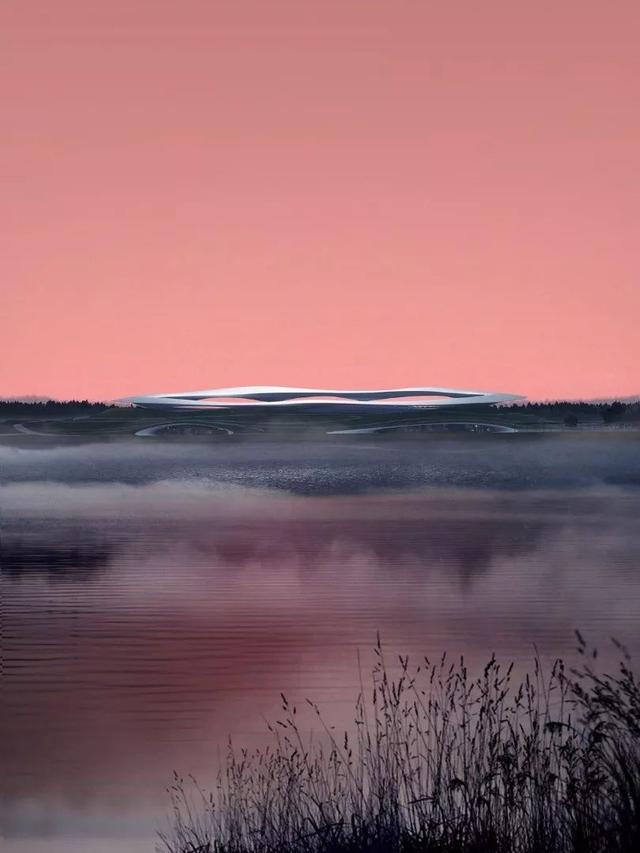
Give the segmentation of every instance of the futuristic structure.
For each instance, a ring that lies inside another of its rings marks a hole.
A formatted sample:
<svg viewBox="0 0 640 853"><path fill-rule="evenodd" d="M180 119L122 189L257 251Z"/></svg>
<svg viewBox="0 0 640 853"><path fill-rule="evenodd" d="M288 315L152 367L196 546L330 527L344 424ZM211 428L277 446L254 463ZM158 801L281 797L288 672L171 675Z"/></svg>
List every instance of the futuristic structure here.
<svg viewBox="0 0 640 853"><path fill-rule="evenodd" d="M414 387L371 390L348 390L297 388L281 386L247 386L146 395L128 398L127 402L139 407L168 411L228 411L236 414L242 411L279 410L313 413L346 413L385 412L404 413L464 406L483 406L510 403L524 398L518 395L503 393L435 387Z"/></svg>

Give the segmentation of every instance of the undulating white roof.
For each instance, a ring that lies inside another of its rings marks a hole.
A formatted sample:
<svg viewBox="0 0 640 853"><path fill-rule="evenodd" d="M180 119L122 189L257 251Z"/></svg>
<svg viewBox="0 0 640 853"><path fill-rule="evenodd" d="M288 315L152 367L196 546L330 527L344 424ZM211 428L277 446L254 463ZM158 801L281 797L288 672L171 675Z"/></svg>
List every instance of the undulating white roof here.
<svg viewBox="0 0 640 853"><path fill-rule="evenodd" d="M438 386L393 388L389 389L359 389L353 390L305 388L281 386L240 386L233 387L143 395L127 398L127 402L144 407L188 408L192 409L229 408L313 405L324 407L338 407L348 405L370 406L435 407L458 405L507 403L522 399L519 395L497 392L446 388Z"/></svg>

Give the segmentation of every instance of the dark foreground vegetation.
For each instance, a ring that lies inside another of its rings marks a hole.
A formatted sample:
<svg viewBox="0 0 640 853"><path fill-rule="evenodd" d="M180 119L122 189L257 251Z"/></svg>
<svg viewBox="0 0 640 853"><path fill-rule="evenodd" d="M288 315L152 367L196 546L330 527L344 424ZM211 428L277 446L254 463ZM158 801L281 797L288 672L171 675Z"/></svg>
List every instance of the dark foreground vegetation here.
<svg viewBox="0 0 640 853"><path fill-rule="evenodd" d="M230 750L215 792L208 795L177 777L171 789L174 822L157 849L174 853L344 853L587 853L640 851L640 684L634 676L625 650L619 646L622 662L615 674L602 673L579 637L583 664L571 671L559 660L545 677L539 664L521 683L512 683L512 668L504 669L493 658L478 677L472 679L462 661L452 666L445 657L435 665L426 661L414 671L403 657L393 677L379 645L371 686L356 702L355 735L337 738L314 707L324 738L309 742L302 734L296 709L283 697L283 719L273 727L273 745L260 753Z"/></svg>

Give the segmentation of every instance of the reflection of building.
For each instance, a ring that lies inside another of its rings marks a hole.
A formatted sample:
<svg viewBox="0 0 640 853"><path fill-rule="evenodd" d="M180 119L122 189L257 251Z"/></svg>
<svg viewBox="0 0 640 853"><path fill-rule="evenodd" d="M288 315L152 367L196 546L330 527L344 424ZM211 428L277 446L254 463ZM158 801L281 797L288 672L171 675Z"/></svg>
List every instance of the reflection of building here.
<svg viewBox="0 0 640 853"><path fill-rule="evenodd" d="M390 411L403 413L455 407L500 404L520 400L520 396L511 394L432 387L417 387L376 390L355 390L351 391L284 387L280 386L247 386L240 387L146 395L130 398L129 402L141 407L175 411L180 410L227 410L236 414L243 410L258 411L272 410L335 414L342 412L361 413L375 411L379 413Z"/></svg>

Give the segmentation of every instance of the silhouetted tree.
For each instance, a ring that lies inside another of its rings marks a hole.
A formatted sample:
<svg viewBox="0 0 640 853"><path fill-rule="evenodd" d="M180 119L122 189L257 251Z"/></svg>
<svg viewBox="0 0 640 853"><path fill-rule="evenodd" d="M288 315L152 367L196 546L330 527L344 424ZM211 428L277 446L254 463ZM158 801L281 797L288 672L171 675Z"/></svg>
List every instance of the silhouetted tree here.
<svg viewBox="0 0 640 853"><path fill-rule="evenodd" d="M602 418L605 423L612 423L620 419L627 409L626 405L616 400L615 402L605 408L602 412Z"/></svg>

